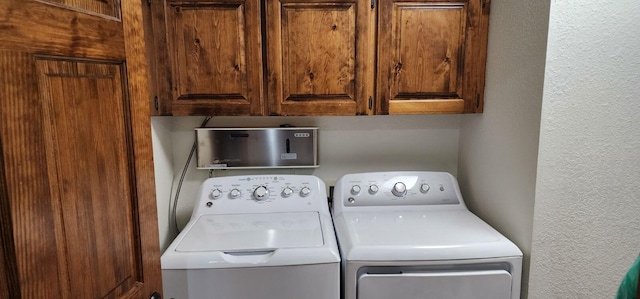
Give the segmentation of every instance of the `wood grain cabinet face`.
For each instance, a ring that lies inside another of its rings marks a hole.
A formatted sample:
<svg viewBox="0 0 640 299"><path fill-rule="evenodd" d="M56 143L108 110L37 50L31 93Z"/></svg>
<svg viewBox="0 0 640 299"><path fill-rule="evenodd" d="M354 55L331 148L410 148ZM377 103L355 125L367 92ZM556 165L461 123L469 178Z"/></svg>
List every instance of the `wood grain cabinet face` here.
<svg viewBox="0 0 640 299"><path fill-rule="evenodd" d="M165 0L162 17L154 16L154 20L159 20L166 35L155 36L159 51L159 73L168 73L164 79L165 92L161 83L158 88L161 101L166 93L171 93L170 106L160 104L160 114L187 115L336 115L470 113L482 112L488 26L489 0L454 0L444 1L422 0L285 0L180 1ZM163 70L162 51L166 51L166 59L172 63Z"/></svg>
<svg viewBox="0 0 640 299"><path fill-rule="evenodd" d="M263 107L261 29L260 5L259 0L246 0L248 1L186 2L168 1L165 6L168 47L168 55L171 62L172 112L175 115L263 115Z"/></svg>
<svg viewBox="0 0 640 299"><path fill-rule="evenodd" d="M114 296L121 296L127 291L135 287L136 280L140 280L136 267L138 263L134 243L136 231L131 215L135 209L135 187L130 158L134 156L127 145L131 138L127 122L130 117L126 108L130 105L125 97L122 64L90 63L55 60L37 60L36 67L44 110L43 117L50 122L45 128L44 135L49 142L46 155L51 172L50 177L53 205L58 207L59 221L55 236L63 240L74 240L59 248L59 258L63 259L69 276L71 295L84 298Z"/></svg>
<svg viewBox="0 0 640 299"><path fill-rule="evenodd" d="M367 114L367 98L373 95L373 69L367 62L372 51L369 47L371 29L368 23L372 14L369 1L354 0L350 1L284 0L266 1L267 57L269 113L273 115L346 115Z"/></svg>
<svg viewBox="0 0 640 299"><path fill-rule="evenodd" d="M459 1L410 1L380 0L378 38L378 71L377 82L378 114L409 114L482 112L482 103L486 55L486 44L488 24L488 3L479 0Z"/></svg>

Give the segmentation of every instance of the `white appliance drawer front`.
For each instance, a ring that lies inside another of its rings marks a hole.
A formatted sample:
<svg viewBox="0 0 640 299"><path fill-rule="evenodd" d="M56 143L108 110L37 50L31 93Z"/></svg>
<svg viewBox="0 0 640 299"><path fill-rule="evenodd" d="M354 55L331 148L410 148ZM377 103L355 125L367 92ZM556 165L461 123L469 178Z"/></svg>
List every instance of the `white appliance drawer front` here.
<svg viewBox="0 0 640 299"><path fill-rule="evenodd" d="M214 269L172 270L163 270L162 274L164 294L163 298L172 299L340 299L340 264L336 262L327 264L303 265L276 267L236 268Z"/></svg>
<svg viewBox="0 0 640 299"><path fill-rule="evenodd" d="M385 274L363 274L358 278L357 299L387 299L391 298L398 299L510 299L512 278L509 272L502 270L487 270L483 271L455 271Z"/></svg>

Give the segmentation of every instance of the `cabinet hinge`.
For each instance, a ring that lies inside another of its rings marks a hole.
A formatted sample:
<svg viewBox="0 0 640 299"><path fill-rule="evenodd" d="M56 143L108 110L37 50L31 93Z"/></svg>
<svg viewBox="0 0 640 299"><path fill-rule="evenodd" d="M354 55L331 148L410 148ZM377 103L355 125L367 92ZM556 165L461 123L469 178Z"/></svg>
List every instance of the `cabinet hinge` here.
<svg viewBox="0 0 640 299"><path fill-rule="evenodd" d="M373 106L373 100L371 95L368 100L368 109L371 110L372 110Z"/></svg>
<svg viewBox="0 0 640 299"><path fill-rule="evenodd" d="M485 8L487 3L487 0L482 0L482 8Z"/></svg>
<svg viewBox="0 0 640 299"><path fill-rule="evenodd" d="M479 108L480 104L480 95L478 94L476 94L476 108Z"/></svg>
<svg viewBox="0 0 640 299"><path fill-rule="evenodd" d="M150 8L152 0L146 0L147 6L149 6Z"/></svg>
<svg viewBox="0 0 640 299"><path fill-rule="evenodd" d="M375 7L375 0L371 0L370 4L371 2L371 9L374 9ZM482 0L484 1L486 0Z"/></svg>
<svg viewBox="0 0 640 299"><path fill-rule="evenodd" d="M155 96L154 99L154 107L157 112L159 109L158 96Z"/></svg>

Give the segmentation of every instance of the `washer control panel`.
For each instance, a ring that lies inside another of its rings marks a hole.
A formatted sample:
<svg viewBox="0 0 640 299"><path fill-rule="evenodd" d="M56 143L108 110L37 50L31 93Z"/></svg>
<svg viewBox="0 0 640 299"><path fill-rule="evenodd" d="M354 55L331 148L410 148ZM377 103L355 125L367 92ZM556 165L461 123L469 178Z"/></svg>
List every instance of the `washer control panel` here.
<svg viewBox="0 0 640 299"><path fill-rule="evenodd" d="M204 181L200 187L199 200L196 206L192 217L205 214L244 213L281 212L304 211L319 211L325 208L328 212L327 202L326 188L324 182L315 176L305 175L251 175L247 176L235 176L211 178Z"/></svg>
<svg viewBox="0 0 640 299"><path fill-rule="evenodd" d="M346 207L351 206L377 206L400 205L454 205L462 203L462 199L456 179L451 174L444 172L417 172L383 172L348 174L337 180L333 196L335 204L341 204Z"/></svg>

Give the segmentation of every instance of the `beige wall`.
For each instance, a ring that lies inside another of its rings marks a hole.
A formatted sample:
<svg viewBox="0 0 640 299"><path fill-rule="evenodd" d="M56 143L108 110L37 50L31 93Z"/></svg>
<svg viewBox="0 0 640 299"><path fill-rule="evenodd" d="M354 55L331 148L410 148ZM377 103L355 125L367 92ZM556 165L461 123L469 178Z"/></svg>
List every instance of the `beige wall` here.
<svg viewBox="0 0 640 299"><path fill-rule="evenodd" d="M487 64L485 99L485 110L483 114L462 116L459 151L459 167L458 174L462 192L471 210L516 243L524 254L523 284L522 293L526 299L533 218L538 142L544 73L545 53L549 8L549 1L492 1Z"/></svg>
<svg viewBox="0 0 640 299"><path fill-rule="evenodd" d="M640 14L640 2L636 0L603 1L552 1L551 9L540 135L531 267L530 298L540 299L557 298L613 298L622 277L640 252L640 29L637 18Z"/></svg>

